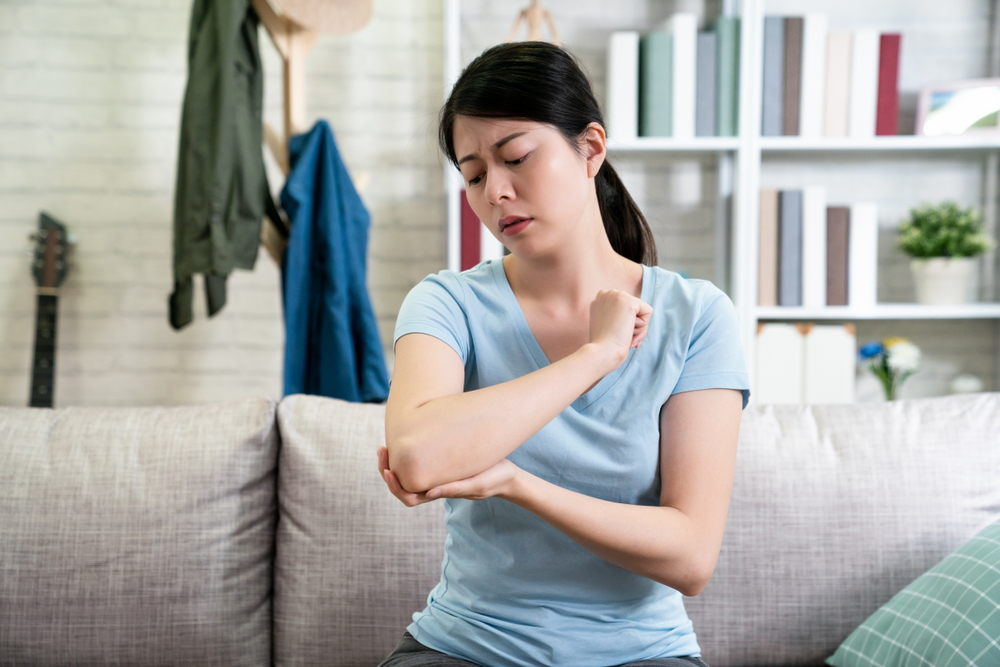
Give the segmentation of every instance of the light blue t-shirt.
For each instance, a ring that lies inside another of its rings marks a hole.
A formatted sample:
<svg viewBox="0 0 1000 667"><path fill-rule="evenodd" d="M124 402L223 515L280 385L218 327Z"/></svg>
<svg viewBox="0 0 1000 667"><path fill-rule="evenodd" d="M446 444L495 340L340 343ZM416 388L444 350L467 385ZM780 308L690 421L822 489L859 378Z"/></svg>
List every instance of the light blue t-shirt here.
<svg viewBox="0 0 1000 667"><path fill-rule="evenodd" d="M489 667L538 666L606 667L649 658L701 654L679 591L605 561L525 509L499 498L482 500L445 499L447 537L439 584L430 592L425 610L415 613L408 631L425 646ZM708 280L686 279L659 267L643 266L641 298L654 309L642 347L630 350L625 361L507 457L519 467L558 486L607 501L659 506L660 409L672 393L715 387L742 389L744 409L750 393L735 308L727 295ZM461 274L446 270L428 276L409 292L399 311L393 340L415 331L437 337L455 349L465 364L465 392L509 381L549 365L510 287L501 260L487 260Z"/></svg>

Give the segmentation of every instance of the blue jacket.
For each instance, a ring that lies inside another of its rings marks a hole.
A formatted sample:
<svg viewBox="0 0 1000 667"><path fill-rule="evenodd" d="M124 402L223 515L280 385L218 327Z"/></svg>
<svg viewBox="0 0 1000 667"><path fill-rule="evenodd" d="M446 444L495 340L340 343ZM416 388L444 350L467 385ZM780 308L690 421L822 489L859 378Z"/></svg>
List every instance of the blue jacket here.
<svg viewBox="0 0 1000 667"><path fill-rule="evenodd" d="M290 173L279 198L292 226L282 274L282 284L286 331L284 382L284 395L299 393L321 395L356 402L384 402L388 395L388 378L380 335L366 287L366 258L370 218L343 164L329 124L321 119L308 133L293 137L289 143Z"/></svg>

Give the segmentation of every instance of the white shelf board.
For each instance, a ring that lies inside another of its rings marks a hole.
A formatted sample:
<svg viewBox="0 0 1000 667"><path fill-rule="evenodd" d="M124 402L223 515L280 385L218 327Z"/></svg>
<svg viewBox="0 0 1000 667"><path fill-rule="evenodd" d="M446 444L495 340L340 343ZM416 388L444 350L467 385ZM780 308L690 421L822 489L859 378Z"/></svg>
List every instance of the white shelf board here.
<svg viewBox="0 0 1000 667"><path fill-rule="evenodd" d="M950 319L1000 319L1000 303L975 303L955 305L927 305L911 303L878 303L875 308L863 309L853 308L849 306L830 306L822 308L759 306L755 308L757 320L887 320Z"/></svg>
<svg viewBox="0 0 1000 667"><path fill-rule="evenodd" d="M701 137L686 139L679 139L672 137L639 137L634 139L622 140L608 139L607 144L608 151L628 152L655 151L660 152L724 152L735 151L739 145L739 137Z"/></svg>
<svg viewBox="0 0 1000 667"><path fill-rule="evenodd" d="M829 152L930 151L975 151L1000 150L1000 133L942 136L919 136L913 135L864 137L822 137L816 138L790 137L760 137L759 144L762 152Z"/></svg>

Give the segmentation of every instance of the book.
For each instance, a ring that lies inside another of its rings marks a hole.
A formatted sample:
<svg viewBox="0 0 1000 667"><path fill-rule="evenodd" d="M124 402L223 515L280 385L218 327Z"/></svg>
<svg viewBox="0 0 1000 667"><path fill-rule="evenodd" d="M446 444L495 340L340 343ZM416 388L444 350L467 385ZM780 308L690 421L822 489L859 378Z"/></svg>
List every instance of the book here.
<svg viewBox="0 0 1000 667"><path fill-rule="evenodd" d="M849 279L848 303L852 308L865 309L874 308L877 301L877 276L878 242L877 204L865 202L852 204L850 208L850 222L851 226L849 244Z"/></svg>
<svg viewBox="0 0 1000 667"><path fill-rule="evenodd" d="M477 265L482 261L481 237L482 223L469 204L466 189L461 190L461 212L460 219L461 223L460 238L460 271L464 271Z"/></svg>
<svg viewBox="0 0 1000 667"><path fill-rule="evenodd" d="M673 51L672 96L672 136L680 138L693 138L695 133L696 89L697 27L698 23L696 14L687 12L679 12L672 15L664 24L672 36Z"/></svg>
<svg viewBox="0 0 1000 667"><path fill-rule="evenodd" d="M856 352L856 329L852 323L844 324L809 324L804 335L803 348L803 402L807 404L842 404L855 402Z"/></svg>
<svg viewBox="0 0 1000 667"><path fill-rule="evenodd" d="M827 47L824 105L824 136L847 136L850 104L850 82L852 35L848 32L828 32Z"/></svg>
<svg viewBox="0 0 1000 667"><path fill-rule="evenodd" d="M827 306L848 306L849 288L850 208L842 206L829 206L827 210L827 222L826 283L827 287L826 298Z"/></svg>
<svg viewBox="0 0 1000 667"><path fill-rule="evenodd" d="M802 64L803 34L803 17L784 17L784 39L783 88L782 135L789 136L796 136L800 134L800 91Z"/></svg>
<svg viewBox="0 0 1000 667"><path fill-rule="evenodd" d="M736 136L738 132L739 55L740 51L740 17L723 17L718 18L714 24L717 37L717 84L718 90L716 111L717 115L716 132L717 136Z"/></svg>
<svg viewBox="0 0 1000 667"><path fill-rule="evenodd" d="M802 60L800 90L800 111L799 132L802 137L819 137L823 135L823 119L824 107L828 21L826 14L807 14L803 21Z"/></svg>
<svg viewBox="0 0 1000 667"><path fill-rule="evenodd" d="M759 239L758 285L758 306L777 306L777 296L778 224L778 189L761 189L760 194Z"/></svg>
<svg viewBox="0 0 1000 667"><path fill-rule="evenodd" d="M784 16L765 16L763 45L761 131L762 136L781 136L783 127L784 40Z"/></svg>
<svg viewBox="0 0 1000 667"><path fill-rule="evenodd" d="M756 339L756 368L752 392L759 404L794 404L803 402L803 358L804 338L793 323L763 323L758 325L758 331Z"/></svg>
<svg viewBox="0 0 1000 667"><path fill-rule="evenodd" d="M876 136L889 136L896 135L898 130L899 94L898 86L899 68L899 57L901 42L901 35L897 33L880 34L879 51L878 86L878 95L876 121Z"/></svg>
<svg viewBox="0 0 1000 667"><path fill-rule="evenodd" d="M778 306L802 306L802 190L780 190L779 194L778 209Z"/></svg>
<svg viewBox="0 0 1000 667"><path fill-rule="evenodd" d="M878 97L879 49L879 33L871 29L855 30L852 41L851 58L849 120L849 135L853 137L874 137Z"/></svg>
<svg viewBox="0 0 1000 667"><path fill-rule="evenodd" d="M639 71L639 136L672 136L673 43L673 35L665 30L656 30L641 35L640 40Z"/></svg>
<svg viewBox="0 0 1000 667"><path fill-rule="evenodd" d="M697 37L695 136L714 136L716 132L716 108L718 91L717 76L717 61L718 40L715 32L700 32Z"/></svg>
<svg viewBox="0 0 1000 667"><path fill-rule="evenodd" d="M826 307L827 287L827 220L826 189L821 186L808 186L803 189L802 218L802 306L812 308Z"/></svg>
<svg viewBox="0 0 1000 667"><path fill-rule="evenodd" d="M618 31L612 33L609 39L605 105L608 137L617 140L627 140L636 138L638 131L639 31Z"/></svg>

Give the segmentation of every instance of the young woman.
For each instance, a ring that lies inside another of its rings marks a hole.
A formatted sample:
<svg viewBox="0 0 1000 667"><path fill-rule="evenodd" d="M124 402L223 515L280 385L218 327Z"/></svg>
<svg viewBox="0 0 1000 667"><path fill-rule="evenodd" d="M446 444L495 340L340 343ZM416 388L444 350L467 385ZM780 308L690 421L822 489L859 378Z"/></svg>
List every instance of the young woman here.
<svg viewBox="0 0 1000 667"><path fill-rule="evenodd" d="M440 581L383 667L440 665L608 667L639 662L646 667L705 665L681 595L696 595L708 583L719 554L733 481L739 425L749 388L733 303L716 285L657 267L651 229L606 159L606 137L601 114L588 80L572 56L562 49L539 41L494 46L468 65L441 112L439 139L444 153L462 172L472 210L511 253L460 273L445 270L427 277L404 298L395 328L395 367L386 409L386 447L379 450L378 468L391 492L408 506L445 498L448 536Z"/></svg>

